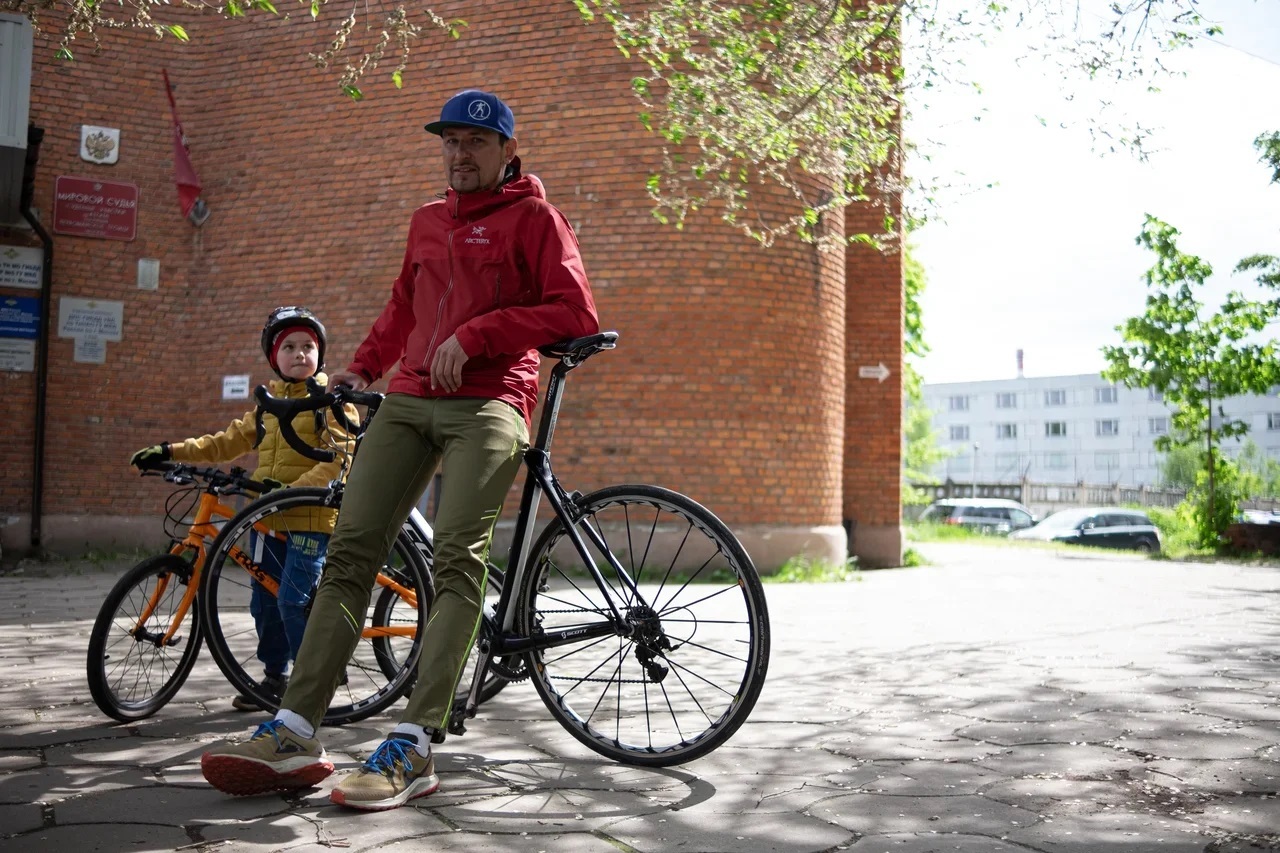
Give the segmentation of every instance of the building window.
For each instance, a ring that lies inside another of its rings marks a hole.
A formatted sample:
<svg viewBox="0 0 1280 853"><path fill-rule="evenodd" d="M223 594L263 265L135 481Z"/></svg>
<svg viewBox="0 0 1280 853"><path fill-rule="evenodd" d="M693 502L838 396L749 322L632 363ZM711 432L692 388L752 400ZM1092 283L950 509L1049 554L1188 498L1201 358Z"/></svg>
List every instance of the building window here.
<svg viewBox="0 0 1280 853"><path fill-rule="evenodd" d="M1019 453L1001 453L995 455L995 465L998 471L1002 472L1009 471L1017 471L1020 465Z"/></svg>
<svg viewBox="0 0 1280 853"><path fill-rule="evenodd" d="M1120 432L1120 421L1116 419L1096 420L1096 435L1102 437L1118 436Z"/></svg>
<svg viewBox="0 0 1280 853"><path fill-rule="evenodd" d="M1164 435L1168 434L1169 428L1169 419L1166 417L1149 418L1149 433L1152 435Z"/></svg>
<svg viewBox="0 0 1280 853"><path fill-rule="evenodd" d="M1045 456L1045 468L1055 470L1062 470L1069 468L1069 456L1065 453L1047 453Z"/></svg>
<svg viewBox="0 0 1280 853"><path fill-rule="evenodd" d="M1016 424L1010 423L996 424L996 439L1017 439L1017 428Z"/></svg>
<svg viewBox="0 0 1280 853"><path fill-rule="evenodd" d="M967 441L969 438L969 427L966 425L950 425L949 430L950 441Z"/></svg>
<svg viewBox="0 0 1280 853"><path fill-rule="evenodd" d="M1267 418L1267 430L1280 430L1280 412L1274 412L1272 413L1268 413Z"/></svg>
<svg viewBox="0 0 1280 853"><path fill-rule="evenodd" d="M1115 386L1108 386L1104 387L1095 388L1095 403L1112 404L1118 402L1118 393Z"/></svg>
<svg viewBox="0 0 1280 853"><path fill-rule="evenodd" d="M1119 452L1100 452L1095 454L1095 468L1106 470L1118 469L1120 466L1120 456Z"/></svg>
<svg viewBox="0 0 1280 853"><path fill-rule="evenodd" d="M1155 389L1148 389L1148 401L1161 402L1164 400L1163 393Z"/></svg>
<svg viewBox="0 0 1280 853"><path fill-rule="evenodd" d="M1016 408L1017 395L1013 392L1002 392L996 394L996 407L1003 409L1011 409Z"/></svg>
<svg viewBox="0 0 1280 853"><path fill-rule="evenodd" d="M965 395L954 395L949 397L949 411L969 411L969 398Z"/></svg>
<svg viewBox="0 0 1280 853"><path fill-rule="evenodd" d="M1045 390L1045 406L1049 407L1056 406L1065 406L1067 393L1065 389Z"/></svg>
<svg viewBox="0 0 1280 853"><path fill-rule="evenodd" d="M1059 422L1045 422L1045 437L1065 437L1067 434L1067 426L1066 422L1057 421Z"/></svg>

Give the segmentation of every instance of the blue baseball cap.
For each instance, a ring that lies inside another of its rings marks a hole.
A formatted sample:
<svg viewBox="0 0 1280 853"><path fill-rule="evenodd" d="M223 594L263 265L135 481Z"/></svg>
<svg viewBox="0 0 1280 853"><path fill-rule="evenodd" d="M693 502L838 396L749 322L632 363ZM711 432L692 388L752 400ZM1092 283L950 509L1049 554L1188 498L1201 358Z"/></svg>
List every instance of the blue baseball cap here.
<svg viewBox="0 0 1280 853"><path fill-rule="evenodd" d="M472 89L460 92L448 100L442 109L439 120L425 125L424 130L440 136L445 128L453 126L466 126L483 128L494 131L507 138L514 138L514 117L510 108L498 96L479 90Z"/></svg>

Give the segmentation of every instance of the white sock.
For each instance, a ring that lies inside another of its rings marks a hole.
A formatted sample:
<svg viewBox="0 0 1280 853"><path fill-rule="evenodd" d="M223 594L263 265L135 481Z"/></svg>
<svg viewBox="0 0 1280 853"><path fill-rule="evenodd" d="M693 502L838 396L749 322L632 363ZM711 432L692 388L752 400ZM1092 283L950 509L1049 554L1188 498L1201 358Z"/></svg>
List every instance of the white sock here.
<svg viewBox="0 0 1280 853"><path fill-rule="evenodd" d="M428 757L430 754L430 745L431 739L423 726L402 722L395 727L391 733L392 735L401 734L408 734L413 735L417 745L415 748L421 757Z"/></svg>
<svg viewBox="0 0 1280 853"><path fill-rule="evenodd" d="M276 714L274 719L281 722L293 732L304 738L313 738L315 734L315 729L306 718L288 709L281 708Z"/></svg>

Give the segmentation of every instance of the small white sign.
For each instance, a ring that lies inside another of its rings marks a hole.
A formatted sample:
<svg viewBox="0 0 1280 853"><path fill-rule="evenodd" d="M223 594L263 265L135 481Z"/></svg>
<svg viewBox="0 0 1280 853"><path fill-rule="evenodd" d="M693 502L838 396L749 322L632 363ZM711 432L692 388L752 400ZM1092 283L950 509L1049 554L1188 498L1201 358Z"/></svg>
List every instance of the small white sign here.
<svg viewBox="0 0 1280 853"><path fill-rule="evenodd" d="M0 245L0 286L27 289L40 289L42 284L43 258L43 249L36 247Z"/></svg>
<svg viewBox="0 0 1280 853"><path fill-rule="evenodd" d="M160 263L159 259L142 258L138 259L137 275L137 289L154 291L158 290L160 269Z"/></svg>
<svg viewBox="0 0 1280 853"><path fill-rule="evenodd" d="M75 337L73 360L80 363L104 364L106 360L106 342L104 338L94 335L81 335Z"/></svg>
<svg viewBox="0 0 1280 853"><path fill-rule="evenodd" d="M860 366L858 370L859 378L867 378L876 379L882 383L890 376L890 369L881 362L875 366Z"/></svg>
<svg viewBox="0 0 1280 853"><path fill-rule="evenodd" d="M92 336L119 343L122 339L123 311L123 302L115 301L62 297L59 301L58 333L59 337L71 337Z"/></svg>
<svg viewBox="0 0 1280 853"><path fill-rule="evenodd" d="M0 338L0 371L9 372L34 372L36 341L32 340Z"/></svg>
<svg viewBox="0 0 1280 853"><path fill-rule="evenodd" d="M90 163L105 164L114 164L118 161L120 144L120 129L86 125L82 125L80 157Z"/></svg>
<svg viewBox="0 0 1280 853"><path fill-rule="evenodd" d="M222 399L226 400L247 399L249 396L249 389L250 375L229 375L223 377L222 388Z"/></svg>

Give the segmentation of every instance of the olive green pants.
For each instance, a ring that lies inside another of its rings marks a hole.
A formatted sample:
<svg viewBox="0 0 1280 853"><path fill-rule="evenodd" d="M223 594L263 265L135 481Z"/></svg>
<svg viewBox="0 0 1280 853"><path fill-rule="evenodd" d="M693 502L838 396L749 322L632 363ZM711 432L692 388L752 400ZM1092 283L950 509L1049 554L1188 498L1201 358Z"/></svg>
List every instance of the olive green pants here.
<svg viewBox="0 0 1280 853"><path fill-rule="evenodd" d="M402 719L406 722L443 730L451 709L455 689L477 631L487 575L486 562L494 525L528 446L528 429L521 413L504 402L478 398L428 399L393 393L385 398L360 446L351 471L306 630L281 707L302 715L317 728L338 686L344 666L359 641L374 580L389 553L397 533L440 465L443 475L434 532L434 571L436 594L422 643L417 681Z"/></svg>

